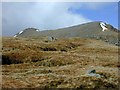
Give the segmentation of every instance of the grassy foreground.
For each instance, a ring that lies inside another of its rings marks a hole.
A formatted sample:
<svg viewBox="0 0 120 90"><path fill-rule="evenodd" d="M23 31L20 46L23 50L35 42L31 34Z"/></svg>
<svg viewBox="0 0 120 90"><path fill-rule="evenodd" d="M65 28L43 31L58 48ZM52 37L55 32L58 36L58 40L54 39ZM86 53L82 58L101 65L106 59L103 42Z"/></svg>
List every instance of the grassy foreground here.
<svg viewBox="0 0 120 90"><path fill-rule="evenodd" d="M118 62L118 47L98 40L87 39L73 38L67 39L63 39L52 41L50 41L45 38L37 39L23 38L3 37L2 60L3 58L2 64L3 62L2 69L2 87L5 88L78 88L83 89L88 88L101 89L105 88L106 89L117 89L120 81L118 73L118 69L120 66ZM87 72L90 70L96 70L96 74L100 74L100 77L92 76L90 76Z"/></svg>

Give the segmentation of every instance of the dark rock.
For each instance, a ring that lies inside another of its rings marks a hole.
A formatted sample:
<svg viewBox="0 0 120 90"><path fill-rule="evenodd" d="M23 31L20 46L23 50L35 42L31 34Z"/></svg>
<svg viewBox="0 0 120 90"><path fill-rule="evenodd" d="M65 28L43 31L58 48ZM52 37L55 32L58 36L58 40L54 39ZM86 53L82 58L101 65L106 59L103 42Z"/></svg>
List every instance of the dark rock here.
<svg viewBox="0 0 120 90"><path fill-rule="evenodd" d="M92 69L94 70L88 70L88 74L95 73L96 73L96 70Z"/></svg>
<svg viewBox="0 0 120 90"><path fill-rule="evenodd" d="M103 76L101 75L96 73L96 70L92 69L94 70L88 70L87 72L87 76L91 76L95 77L100 78Z"/></svg>

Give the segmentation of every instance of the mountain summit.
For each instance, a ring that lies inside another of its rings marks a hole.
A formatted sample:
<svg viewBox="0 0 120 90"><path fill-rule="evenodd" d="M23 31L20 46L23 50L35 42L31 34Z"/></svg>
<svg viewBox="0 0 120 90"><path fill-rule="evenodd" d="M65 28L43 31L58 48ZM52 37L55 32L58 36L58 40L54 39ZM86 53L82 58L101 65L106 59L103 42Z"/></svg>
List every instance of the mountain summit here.
<svg viewBox="0 0 120 90"><path fill-rule="evenodd" d="M91 22L79 25L69 27L65 28L55 29L57 30L51 30L39 31L39 29L33 28L28 28L22 31L21 31L14 36L15 37L26 37L24 38L33 37L37 37L37 38L41 37L45 37L48 36L46 37L62 38L70 38L74 37L87 38L92 38L105 41L106 42L107 42L118 45L118 32L119 34L118 30L111 25L109 24L105 24L107 23L99 21L97 22Z"/></svg>
<svg viewBox="0 0 120 90"><path fill-rule="evenodd" d="M28 35L34 36L31 34L37 34L39 31L39 29L35 28L28 28L26 29L21 31L15 35L13 36L16 37L20 37L18 36L23 37L25 36Z"/></svg>

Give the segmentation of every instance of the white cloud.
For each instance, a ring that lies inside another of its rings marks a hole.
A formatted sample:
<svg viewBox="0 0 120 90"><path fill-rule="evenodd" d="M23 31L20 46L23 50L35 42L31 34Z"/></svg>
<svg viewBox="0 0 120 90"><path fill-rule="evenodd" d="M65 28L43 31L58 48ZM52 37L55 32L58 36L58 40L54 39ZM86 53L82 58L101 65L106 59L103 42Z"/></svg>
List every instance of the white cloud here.
<svg viewBox="0 0 120 90"><path fill-rule="evenodd" d="M70 7L73 7L77 5L74 3L57 3L53 2L51 3L3 3L3 35L13 35L25 28L30 27L36 27L40 29L40 30L51 29L61 28L66 27L83 23L90 21L92 21L85 17L80 14L78 15L71 13L68 11ZM79 3L78 5L80 5Z"/></svg>

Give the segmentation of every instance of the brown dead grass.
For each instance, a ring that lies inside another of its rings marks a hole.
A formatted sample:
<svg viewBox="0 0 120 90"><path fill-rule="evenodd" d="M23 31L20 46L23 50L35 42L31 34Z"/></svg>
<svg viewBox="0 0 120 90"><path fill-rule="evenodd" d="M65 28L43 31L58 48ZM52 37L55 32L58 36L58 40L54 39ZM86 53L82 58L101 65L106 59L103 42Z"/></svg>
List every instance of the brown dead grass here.
<svg viewBox="0 0 120 90"><path fill-rule="evenodd" d="M4 37L3 40L3 59L2 72L3 70L2 77L3 79L2 84L3 88L32 88L30 87L39 88L81 88L79 89L92 88L96 89L99 88L117 88L119 84L118 81L118 47L113 45L110 45L104 42L95 40L87 39L74 38L68 39L63 39L55 41L49 41L47 42L42 39L17 38L8 37ZM93 69L94 69L98 72L97 73L103 76L102 78L92 77L86 75L86 71Z"/></svg>

